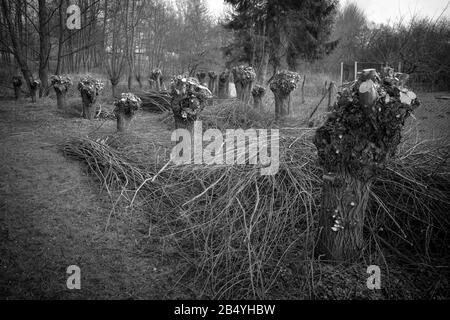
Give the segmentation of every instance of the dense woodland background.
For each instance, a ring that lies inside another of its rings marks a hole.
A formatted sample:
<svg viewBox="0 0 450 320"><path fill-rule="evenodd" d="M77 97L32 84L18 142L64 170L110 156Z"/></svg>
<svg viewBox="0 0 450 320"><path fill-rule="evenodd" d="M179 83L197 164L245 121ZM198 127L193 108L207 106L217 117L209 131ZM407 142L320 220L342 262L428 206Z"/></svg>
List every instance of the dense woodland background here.
<svg viewBox="0 0 450 320"><path fill-rule="evenodd" d="M121 80L127 81L129 89L138 84L142 86L152 69L157 67L161 68L165 76L187 73L193 76L199 69L220 71L240 63L250 64L257 70L258 82L264 84L277 69L285 68L302 73L309 72L320 72L339 77L341 62L345 62L345 72L349 74L354 61L365 62L360 67L388 64L413 75L412 80L426 85L428 89L448 89L450 81L450 24L444 13L434 19L415 17L410 17L384 25L376 25L370 22L356 4L340 5L338 0L300 1L227 0L227 11L219 19L211 15L204 0L178 0L174 1L154 0L77 0L1 0L0 31L0 45L3 86L10 86L10 79L13 74L21 73L27 81L32 76L40 78L44 95L48 86L48 77L52 74L93 72L107 74L112 86ZM77 4L81 12L81 29L69 30L66 26L67 18L71 16L66 11L70 4Z"/></svg>

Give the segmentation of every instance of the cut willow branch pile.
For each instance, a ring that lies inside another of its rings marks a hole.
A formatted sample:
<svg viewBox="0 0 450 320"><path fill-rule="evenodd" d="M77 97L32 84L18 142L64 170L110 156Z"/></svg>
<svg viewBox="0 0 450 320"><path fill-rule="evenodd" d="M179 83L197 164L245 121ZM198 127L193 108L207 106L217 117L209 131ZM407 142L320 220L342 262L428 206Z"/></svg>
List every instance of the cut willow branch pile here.
<svg viewBox="0 0 450 320"><path fill-rule="evenodd" d="M338 94L338 100L325 124L316 131L314 142L317 148L320 163L324 170L321 208L319 221L320 227L319 252L331 260L351 260L359 255L363 246L363 229L371 185L379 170L384 168L387 160L394 155L401 138L401 133L405 120L419 104L415 94L404 86L399 79L394 77L392 69L386 67L381 76L373 69L364 70L358 80L343 87Z"/></svg>
<svg viewBox="0 0 450 320"><path fill-rule="evenodd" d="M141 99L142 103L142 109L149 112L153 112L158 113L165 112L171 110L171 94L167 91L161 91L159 92L152 90L148 91L141 91L134 94Z"/></svg>
<svg viewBox="0 0 450 320"><path fill-rule="evenodd" d="M98 80L90 76L86 76L80 80L78 85L78 89L81 95L83 104L82 109L82 117L89 120L93 120L95 116L95 109L94 104L100 92L104 88L104 84Z"/></svg>

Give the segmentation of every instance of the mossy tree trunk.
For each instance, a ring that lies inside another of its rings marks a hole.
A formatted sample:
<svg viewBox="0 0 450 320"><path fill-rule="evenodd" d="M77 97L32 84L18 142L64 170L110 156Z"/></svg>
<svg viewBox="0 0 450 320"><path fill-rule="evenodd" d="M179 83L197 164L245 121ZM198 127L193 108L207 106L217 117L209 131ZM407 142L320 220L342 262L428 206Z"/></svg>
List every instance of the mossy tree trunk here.
<svg viewBox="0 0 450 320"><path fill-rule="evenodd" d="M365 182L354 176L350 171L345 169L331 177L326 174L322 190L322 198L319 216L319 228L320 232L317 250L317 253L327 260L348 261L357 258L360 254L364 244L363 231L365 214L368 204L371 182L369 181Z"/></svg>
<svg viewBox="0 0 450 320"><path fill-rule="evenodd" d="M120 132L127 132L129 131L132 120L132 116L130 115L125 114L121 112L117 112L116 114L117 122L117 131Z"/></svg>
<svg viewBox="0 0 450 320"><path fill-rule="evenodd" d="M280 93L276 92L278 93L274 93L275 101L275 113L276 119L280 119L289 115L291 111L290 108L291 101L290 94L284 94Z"/></svg>
<svg viewBox="0 0 450 320"><path fill-rule="evenodd" d="M57 108L61 110L65 110L66 106L66 95L67 91L62 91L56 88L55 89L57 101Z"/></svg>
<svg viewBox="0 0 450 320"><path fill-rule="evenodd" d="M82 98L82 106L83 110L82 111L82 115L85 119L92 120L95 118L95 108L94 106L95 98L90 97L87 92L83 91L81 94Z"/></svg>

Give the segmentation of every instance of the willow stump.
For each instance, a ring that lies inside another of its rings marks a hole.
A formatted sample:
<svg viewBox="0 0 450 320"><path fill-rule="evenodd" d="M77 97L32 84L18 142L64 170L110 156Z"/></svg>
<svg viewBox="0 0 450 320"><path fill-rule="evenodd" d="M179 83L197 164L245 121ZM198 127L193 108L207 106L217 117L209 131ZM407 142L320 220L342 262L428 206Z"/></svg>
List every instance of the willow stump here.
<svg viewBox="0 0 450 320"><path fill-rule="evenodd" d="M156 91L161 91L161 81L162 71L158 68L156 68L152 70L150 78L155 81L154 82Z"/></svg>
<svg viewBox="0 0 450 320"><path fill-rule="evenodd" d="M39 80L31 78L30 81L30 95L33 103L35 103L37 100L37 98L39 90L41 83Z"/></svg>
<svg viewBox="0 0 450 320"><path fill-rule="evenodd" d="M218 75L213 71L209 71L208 74L209 79L208 86L209 89L213 96L217 96L217 83Z"/></svg>
<svg viewBox="0 0 450 320"><path fill-rule="evenodd" d="M12 80L12 84L13 84L15 100L18 101L21 97L21 87L23 83L21 77L19 76L13 76Z"/></svg>
<svg viewBox="0 0 450 320"><path fill-rule="evenodd" d="M332 260L347 261L359 256L364 244L363 234L365 217L372 182L376 176L378 170L382 170L390 157L394 156L401 137L401 131L405 120L419 104L415 94L401 85L397 79L388 75L381 76L373 69L367 69L362 72L358 80L342 88L338 94L334 108L323 126L317 129L314 139L318 152L319 161L324 170L321 204L319 221L320 229L317 252Z"/></svg>
<svg viewBox="0 0 450 320"><path fill-rule="evenodd" d="M128 132L130 128L131 123L135 114L141 107L142 102L140 98L136 96L132 93L122 93L121 98L114 103L115 106L114 111L117 121L117 131L123 133Z"/></svg>
<svg viewBox="0 0 450 320"><path fill-rule="evenodd" d="M212 98L212 94L208 88L199 84L198 80L194 78L186 78L182 76L178 76L173 81L171 85L171 107L173 112L175 125L175 129L186 129L193 132L194 122L197 121L201 112L205 106L207 101Z"/></svg>
<svg viewBox="0 0 450 320"><path fill-rule="evenodd" d="M253 68L248 66L241 66L232 68L234 84L236 88L237 98L243 102L248 104L250 100L253 83L256 78L256 74Z"/></svg>
<svg viewBox="0 0 450 320"><path fill-rule="evenodd" d="M253 102L254 109L262 111L264 110L262 99L264 96L266 91L265 88L259 85L255 85L252 90Z"/></svg>
<svg viewBox="0 0 450 320"><path fill-rule="evenodd" d="M299 73L283 70L278 72L277 72L270 83L270 88L274 95L275 101L275 113L276 119L280 119L284 117L289 115L291 112L290 103L291 105L291 92L297 88L297 85L300 79Z"/></svg>
<svg viewBox="0 0 450 320"><path fill-rule="evenodd" d="M54 75L50 78L51 80L51 84L53 87L55 91L57 99L57 107L62 110L65 109L66 105L66 95L69 88L72 84L72 83L71 79L67 76Z"/></svg>
<svg viewBox="0 0 450 320"><path fill-rule="evenodd" d="M202 71L201 71L197 73L196 76L199 82L202 86L207 86L206 81L206 76L207 76L206 72Z"/></svg>
<svg viewBox="0 0 450 320"><path fill-rule="evenodd" d="M229 70L226 70L222 72L219 77L218 90L218 98L221 99L225 99L229 98L230 93L229 92L229 88L230 78L231 74Z"/></svg>
<svg viewBox="0 0 450 320"><path fill-rule="evenodd" d="M94 104L100 92L104 87L103 83L96 79L90 76L88 76L81 79L78 85L78 89L81 95L82 99L82 117L89 120L93 120L95 116L95 109Z"/></svg>

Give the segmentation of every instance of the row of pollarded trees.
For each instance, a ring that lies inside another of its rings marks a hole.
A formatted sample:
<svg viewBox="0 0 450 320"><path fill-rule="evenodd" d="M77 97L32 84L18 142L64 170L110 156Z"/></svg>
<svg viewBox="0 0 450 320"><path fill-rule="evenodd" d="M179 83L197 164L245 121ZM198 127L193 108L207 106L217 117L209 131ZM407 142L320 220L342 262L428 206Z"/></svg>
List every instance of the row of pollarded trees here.
<svg viewBox="0 0 450 320"><path fill-rule="evenodd" d="M77 87L82 99L82 117L89 120L93 120L96 114L95 103L99 94L104 89L104 84L100 81L90 76L86 76L80 80ZM117 120L117 130L120 132L128 131L131 121L137 110L139 110L141 106L141 99L132 93L122 93L120 98L114 102L114 114ZM55 91L57 99L57 105L58 109L65 109L66 105L66 97L68 90L72 84L72 80L68 76L60 75L55 75L51 77L51 84Z"/></svg>

